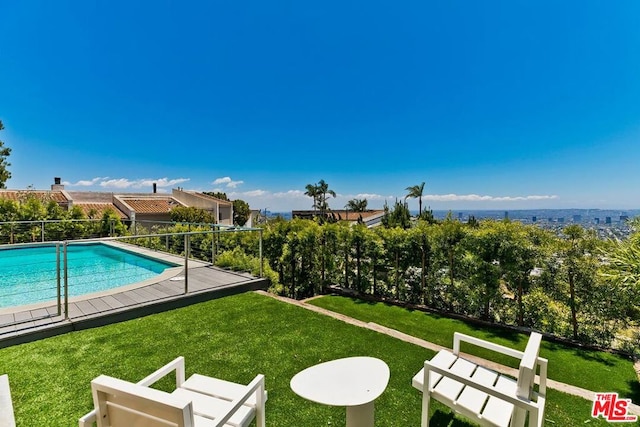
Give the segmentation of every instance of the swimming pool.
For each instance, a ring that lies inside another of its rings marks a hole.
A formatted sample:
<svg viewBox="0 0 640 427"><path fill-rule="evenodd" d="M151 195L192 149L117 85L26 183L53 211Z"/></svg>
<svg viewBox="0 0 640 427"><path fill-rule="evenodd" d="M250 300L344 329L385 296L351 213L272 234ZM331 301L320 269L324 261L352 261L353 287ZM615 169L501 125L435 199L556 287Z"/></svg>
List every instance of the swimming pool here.
<svg viewBox="0 0 640 427"><path fill-rule="evenodd" d="M67 245L67 270L69 297L107 290L153 278L168 268L178 265L151 258L101 243ZM0 308L30 304L57 299L57 267L55 246L30 247L5 249L0 250ZM64 284L63 257L61 249L60 260L61 288Z"/></svg>

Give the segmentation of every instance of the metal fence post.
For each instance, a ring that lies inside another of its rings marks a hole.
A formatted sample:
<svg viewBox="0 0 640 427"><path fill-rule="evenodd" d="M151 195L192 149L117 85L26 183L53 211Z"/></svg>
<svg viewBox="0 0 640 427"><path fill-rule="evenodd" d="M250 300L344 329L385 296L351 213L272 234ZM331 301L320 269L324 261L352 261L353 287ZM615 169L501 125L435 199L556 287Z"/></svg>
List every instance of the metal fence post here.
<svg viewBox="0 0 640 427"><path fill-rule="evenodd" d="M211 229L211 263L213 266L216 262L216 226L212 224Z"/></svg>
<svg viewBox="0 0 640 427"><path fill-rule="evenodd" d="M185 292L183 293L187 294L188 292L188 263L190 248L190 238L189 234L185 234L184 246L185 250L185 261L184 266L185 270L184 274L185 278Z"/></svg>
<svg viewBox="0 0 640 427"><path fill-rule="evenodd" d="M262 279L263 275L263 241L262 239L263 233L261 228L259 231L259 249L260 269L260 273L259 275Z"/></svg>
<svg viewBox="0 0 640 427"><path fill-rule="evenodd" d="M61 287L60 254L60 242L56 242L56 272L57 294L57 315L60 316L61 314Z"/></svg>
<svg viewBox="0 0 640 427"><path fill-rule="evenodd" d="M68 300L68 259L67 254L68 242L64 240L63 247L63 257L64 263L63 261L64 269L64 305L65 319L69 319Z"/></svg>
<svg viewBox="0 0 640 427"><path fill-rule="evenodd" d="M41 221L41 241L44 242L45 240L45 222L43 221Z"/></svg>

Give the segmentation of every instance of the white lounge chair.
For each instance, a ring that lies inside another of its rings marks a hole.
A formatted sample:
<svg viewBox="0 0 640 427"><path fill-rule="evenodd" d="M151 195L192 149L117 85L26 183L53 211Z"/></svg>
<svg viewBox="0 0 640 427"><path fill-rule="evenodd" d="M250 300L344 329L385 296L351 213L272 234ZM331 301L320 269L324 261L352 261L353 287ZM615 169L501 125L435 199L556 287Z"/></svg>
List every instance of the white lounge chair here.
<svg viewBox="0 0 640 427"><path fill-rule="evenodd" d="M524 352L519 351L459 333L454 334L453 352L441 349L430 361L425 361L424 366L412 379L413 386L423 392L422 417L422 427L429 427L429 409L430 397L437 400L482 426L523 427L528 414L530 427L538 427L544 425L544 414L548 360L538 356L542 336L535 332L530 335L528 343ZM517 379L504 375L460 357L460 342L465 342L520 359ZM534 391L534 382L539 367L539 383L538 390Z"/></svg>
<svg viewBox="0 0 640 427"><path fill-rule="evenodd" d="M14 427L16 426L11 395L10 391L8 375L0 375L0 427Z"/></svg>
<svg viewBox="0 0 640 427"><path fill-rule="evenodd" d="M95 378L91 383L95 409L79 419L79 427L89 427L95 424L99 427L128 427L133 425L143 427L169 426L184 427L247 427L255 418L257 427L265 427L265 403L267 396L264 386L264 375L257 375L249 385L244 385L196 374L185 380L184 357L179 357L136 384L104 375ZM148 387L175 370L176 380L176 389L170 393Z"/></svg>

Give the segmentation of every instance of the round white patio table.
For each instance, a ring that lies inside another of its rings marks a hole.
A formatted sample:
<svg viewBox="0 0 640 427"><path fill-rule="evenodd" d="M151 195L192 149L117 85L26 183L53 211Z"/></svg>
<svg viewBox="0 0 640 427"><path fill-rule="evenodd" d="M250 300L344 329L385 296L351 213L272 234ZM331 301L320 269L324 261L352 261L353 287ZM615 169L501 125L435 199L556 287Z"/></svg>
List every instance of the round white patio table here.
<svg viewBox="0 0 640 427"><path fill-rule="evenodd" d="M309 367L295 375L290 382L291 389L300 396L311 401L332 406L346 406L346 427L374 427L374 400L382 394L388 384L390 373L387 364L380 359L369 357L350 357L330 361Z"/></svg>

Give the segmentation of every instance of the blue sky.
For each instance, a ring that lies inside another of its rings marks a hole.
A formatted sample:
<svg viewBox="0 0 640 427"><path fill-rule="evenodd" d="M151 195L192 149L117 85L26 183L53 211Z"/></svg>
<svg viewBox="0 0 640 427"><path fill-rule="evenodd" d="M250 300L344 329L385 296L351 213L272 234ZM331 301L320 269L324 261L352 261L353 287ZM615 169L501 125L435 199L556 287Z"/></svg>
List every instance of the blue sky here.
<svg viewBox="0 0 640 427"><path fill-rule="evenodd" d="M434 209L640 208L640 60L639 1L375 1L111 1L0 1L0 118L6 126L0 137L11 149L9 189L48 188L60 176L68 189L125 192L150 192L154 181L162 192L177 187L205 191L221 191L250 203L252 208L276 211L311 208L311 199L304 196L305 186L324 179L339 196L328 203L339 210L352 198L366 198L373 209L405 196L407 187L425 182L423 204Z"/></svg>

